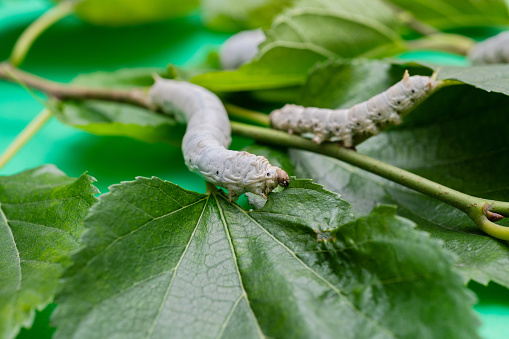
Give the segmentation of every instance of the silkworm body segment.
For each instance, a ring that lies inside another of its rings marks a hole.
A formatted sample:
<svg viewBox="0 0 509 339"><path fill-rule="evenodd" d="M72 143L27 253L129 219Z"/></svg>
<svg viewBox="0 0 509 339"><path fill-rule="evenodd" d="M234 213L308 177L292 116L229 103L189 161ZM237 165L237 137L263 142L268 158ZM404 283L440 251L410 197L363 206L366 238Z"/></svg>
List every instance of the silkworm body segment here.
<svg viewBox="0 0 509 339"><path fill-rule="evenodd" d="M266 38L262 29L256 29L254 30L249 30L240 32L232 36L222 44L219 54L220 61L222 69L236 69L242 65L252 60L258 52L258 47Z"/></svg>
<svg viewBox="0 0 509 339"><path fill-rule="evenodd" d="M186 164L190 170L201 175L204 179L216 185L227 188L230 200L234 199L246 192L251 192L265 198L278 184L284 187L289 185L289 178L286 172L276 166L272 166L266 158L245 152L232 151L227 149L231 141L231 130L226 110L220 100L211 92L199 86L185 82L157 78L148 95L151 104L169 114L177 114L180 119L187 121L187 127L182 144L182 149Z"/></svg>
<svg viewBox="0 0 509 339"><path fill-rule="evenodd" d="M476 44L468 53L468 58L475 64L486 64L509 63L509 32L507 31L498 34L481 42Z"/></svg>
<svg viewBox="0 0 509 339"><path fill-rule="evenodd" d="M349 109L335 109L337 110L301 106L289 104L280 109L273 111L270 115L271 124L273 128L297 134L314 133L313 141L320 143L325 141L340 140L345 147L351 147L355 136L361 134L373 135L379 133L379 129L389 124L399 124L401 120L401 115L411 109L419 102L428 96L435 87L435 79L425 76L410 76L406 71L403 79L385 91L368 100L355 105Z"/></svg>

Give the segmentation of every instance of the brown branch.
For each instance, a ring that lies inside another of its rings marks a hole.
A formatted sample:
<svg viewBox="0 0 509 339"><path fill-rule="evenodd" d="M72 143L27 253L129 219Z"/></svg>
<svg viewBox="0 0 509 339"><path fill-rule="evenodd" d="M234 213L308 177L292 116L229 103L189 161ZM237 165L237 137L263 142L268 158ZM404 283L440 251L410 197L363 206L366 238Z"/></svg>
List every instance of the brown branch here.
<svg viewBox="0 0 509 339"><path fill-rule="evenodd" d="M90 88L65 84L52 81L45 79L19 69L6 62L0 63L0 79L4 79L42 92L50 96L60 100L71 100L69 99L82 100L90 99L112 101L130 104L141 107L153 109L147 99L143 90L139 89L119 90L100 88Z"/></svg>

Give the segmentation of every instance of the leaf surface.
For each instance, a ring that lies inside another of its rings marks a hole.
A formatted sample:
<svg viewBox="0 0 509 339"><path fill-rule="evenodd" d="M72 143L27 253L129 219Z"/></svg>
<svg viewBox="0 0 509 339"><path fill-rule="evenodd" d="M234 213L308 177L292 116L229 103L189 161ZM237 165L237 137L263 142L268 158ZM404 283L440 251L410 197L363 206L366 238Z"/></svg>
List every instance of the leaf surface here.
<svg viewBox="0 0 509 339"><path fill-rule="evenodd" d="M409 11L418 19L440 29L445 29L480 26L488 26L507 25L509 22L509 15L506 0L416 0L412 1L402 0L388 0L399 7Z"/></svg>
<svg viewBox="0 0 509 339"><path fill-rule="evenodd" d="M431 75L432 70L424 66L413 63L403 63L394 61L358 59L351 60L335 59L331 59L317 64L309 73L301 92L300 100L300 104L304 106L332 108L349 108L358 103L367 100L373 96L384 91L402 79L405 70L408 70L410 75Z"/></svg>
<svg viewBox="0 0 509 339"><path fill-rule="evenodd" d="M177 123L176 120L170 117L155 113L149 110L127 104L89 100L81 102L70 101L60 102L53 106L52 112L59 120L67 125L81 129L96 135L123 136L129 137L146 142L165 142L179 146L185 132L185 126Z"/></svg>
<svg viewBox="0 0 509 339"><path fill-rule="evenodd" d="M99 193L92 183L94 179L86 175L76 179L68 177L53 166L44 166L12 176L0 177L0 338L13 338L22 326L28 326L32 323L36 308L41 309L52 300L58 285L58 280L63 270L70 262L70 253L79 247L79 237L84 230L83 220L90 207L95 201L94 194Z"/></svg>
<svg viewBox="0 0 509 339"><path fill-rule="evenodd" d="M246 0L242 1L232 0L202 0L201 4L202 8L202 16L205 23L209 28L233 32L237 31L253 29L261 27L269 27L274 17L278 15L282 10L291 5L294 0Z"/></svg>
<svg viewBox="0 0 509 339"><path fill-rule="evenodd" d="M74 256L75 264L67 271L64 288L57 299L59 305L54 318L58 329L55 337L162 338L198 337L203 338L259 338L263 337L320 338L336 337L339 332L345 338L391 338L428 331L438 337L475 337L475 321L471 313L472 297L459 278L451 269L451 256L441 250L437 242L419 233L419 246L411 253L412 246L406 243L404 252L390 242L404 243L410 235L400 239L396 232L375 231L385 233L386 244L379 249L387 256L376 271L370 263L348 264L348 271L336 272L338 249L331 254L316 241L332 241L329 232L352 220L349 205L336 194L306 180L294 180L283 192L271 194L267 204L260 210L248 212L229 202L223 193L208 195L191 192L159 179L138 178L135 182L126 182L111 187L110 193L102 195L87 219L88 230L83 237L86 247ZM408 271L395 269L402 262L410 264L422 257L417 254L424 254L419 277L407 276ZM357 289L345 278L372 274L372 285ZM408 317L392 317L392 311L404 303L405 309L414 312L412 326L408 326ZM388 217L402 233L414 232L410 222ZM387 266L386 281L376 281L375 273ZM352 239L351 247L363 247L364 239ZM432 296L441 300L440 304L424 306ZM391 303L393 295L398 294L399 305ZM444 310L451 321L443 322L446 315L439 310ZM353 231L358 226L352 225L347 228ZM457 325L464 329L457 333Z"/></svg>
<svg viewBox="0 0 509 339"><path fill-rule="evenodd" d="M184 1L176 0L146 0L142 1L132 0L85 0L78 3L76 7L76 12L82 19L95 25L108 26L113 26L136 25L146 23L155 22L186 15L198 5L198 0L188 0Z"/></svg>
<svg viewBox="0 0 509 339"><path fill-rule="evenodd" d="M52 112L61 122L97 135L126 136L146 142L166 142L175 145L179 145L185 132L185 126L180 124L172 117L155 113L147 109L122 103L88 100L84 101L67 101L52 103ZM113 72L97 72L79 75L72 81L73 85L89 87L97 87L123 89L150 87L154 83L153 74L165 74L165 70L156 68L135 68L133 69L123 69Z"/></svg>
<svg viewBox="0 0 509 339"><path fill-rule="evenodd" d="M502 93L509 96L509 65L503 64L499 65L488 65L464 67L458 67L452 66L440 67L438 75L438 79L450 79L457 80L489 92L493 92Z"/></svg>
<svg viewBox="0 0 509 339"><path fill-rule="evenodd" d="M441 89L405 118L403 124L375 136L358 146L358 151L462 192L482 198L509 201L509 178L506 173L509 160L506 155L509 143L509 117L507 110L509 99L505 95L487 92L466 85ZM306 152L292 151L291 156L297 163L296 174L300 177L312 178L329 189L342 194L351 204L355 215L365 215L378 203L398 204L398 213L416 222L419 228L427 231L434 237L442 239L445 247L459 256L458 266L468 277L484 284L492 280L509 288L509 249L508 242L495 239L485 234L463 213L449 206L337 160ZM472 79L472 83L482 80L485 75L481 73L477 79Z"/></svg>
<svg viewBox="0 0 509 339"><path fill-rule="evenodd" d="M293 86L302 84L309 69L317 62L333 57L343 57L348 58L362 56L376 57L391 54L404 48L402 41L397 33L398 26L391 11L383 2L376 0L364 0L353 2L345 0L318 0L306 1L302 0L276 18L271 27L266 33L267 40L259 46L259 53L251 63L241 66L238 70L208 73L194 77L192 81L215 91L233 91L267 89Z"/></svg>

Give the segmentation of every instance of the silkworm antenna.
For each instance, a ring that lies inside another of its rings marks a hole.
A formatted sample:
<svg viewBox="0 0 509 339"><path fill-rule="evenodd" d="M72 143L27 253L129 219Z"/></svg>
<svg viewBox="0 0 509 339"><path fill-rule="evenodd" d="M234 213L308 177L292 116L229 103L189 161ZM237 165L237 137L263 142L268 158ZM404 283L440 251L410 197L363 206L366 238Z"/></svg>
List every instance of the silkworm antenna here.
<svg viewBox="0 0 509 339"><path fill-rule="evenodd" d="M183 153L187 167L193 172L200 174L204 179L216 185L227 189L230 201L235 200L244 192L250 192L261 196L266 199L268 194L279 185L286 188L289 183L289 175L283 170L270 164L266 158L249 153L228 150L231 140L231 133L230 124L226 110L218 97L211 92L199 86L181 81L163 79L157 76L155 83L149 91L148 96L151 104L168 114L177 114L177 119L187 122L187 127L182 144Z"/></svg>
<svg viewBox="0 0 509 339"><path fill-rule="evenodd" d="M468 57L472 63L477 64L486 64L509 63L509 31L506 31L485 40L481 42L476 44L468 53Z"/></svg>
<svg viewBox="0 0 509 339"><path fill-rule="evenodd" d="M220 61L222 69L236 69L242 65L252 60L258 51L258 47L266 38L262 30L260 28L255 30L251 30L239 32L228 39L222 44L219 54Z"/></svg>
<svg viewBox="0 0 509 339"><path fill-rule="evenodd" d="M284 130L291 134L313 133L313 142L320 143L327 141L340 141L346 147L352 147L355 135L375 135L383 128L391 124L396 125L401 122L401 116L410 110L427 97L432 92L436 85L434 77L422 76L410 76L406 70L403 79L385 91L368 100L355 105L349 109L327 109L301 106L289 104L280 109L273 111L270 115L271 126L276 129Z"/></svg>

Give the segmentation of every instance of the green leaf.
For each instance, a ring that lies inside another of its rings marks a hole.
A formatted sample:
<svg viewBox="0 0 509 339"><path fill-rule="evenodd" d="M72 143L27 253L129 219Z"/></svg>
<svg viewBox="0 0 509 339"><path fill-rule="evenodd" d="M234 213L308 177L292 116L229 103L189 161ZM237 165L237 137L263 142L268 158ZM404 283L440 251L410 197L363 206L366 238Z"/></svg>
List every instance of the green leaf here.
<svg viewBox="0 0 509 339"><path fill-rule="evenodd" d="M76 7L76 13L84 20L95 25L110 26L136 25L146 23L155 22L186 15L198 5L199 0L188 0L184 1L176 0L147 0L143 1L131 0L85 0L78 3Z"/></svg>
<svg viewBox="0 0 509 339"><path fill-rule="evenodd" d="M460 338L475 337L475 318L468 310L475 298L472 293L464 288L460 276L450 268L454 263L453 256L441 249L441 242L429 238L426 233L415 231L415 224L406 219L395 216L396 208L388 206L378 206L370 214L331 232L333 241L323 243L331 252L331 268L341 279L343 290L360 310L370 309L373 304L373 298L385 298L380 304L393 305L390 310L386 309L377 320L382 324L393 322L395 327L400 326L399 331L393 333L394 337L409 338L439 337L446 338ZM420 297L412 300L406 296L413 294ZM460 313L458 309L466 310ZM429 332L433 326L433 333ZM386 319L389 314L391 319Z"/></svg>
<svg viewBox="0 0 509 339"><path fill-rule="evenodd" d="M423 1L421 0L416 1L398 0L388 0L401 8L409 11L418 19L440 29L445 29L480 26L490 26L505 25L509 24L509 14L506 2L505 0L430 0Z"/></svg>
<svg viewBox="0 0 509 339"><path fill-rule="evenodd" d="M96 180L84 174L78 179L70 178L53 166L48 165L23 172L17 175L0 177L0 338L13 338L22 326L31 326L36 309L42 309L52 300L58 285L58 280L63 270L70 262L70 253L79 247L78 239L84 230L83 220L90 207L95 201L94 194L99 192L91 183Z"/></svg>
<svg viewBox="0 0 509 339"><path fill-rule="evenodd" d="M305 106L331 108L349 108L358 103L367 100L373 96L384 91L389 87L401 80L405 70L408 70L411 75L431 75L432 71L428 68L414 63L395 63L388 61L377 60L355 59L350 61L341 59L337 60L331 59L322 63L318 63L309 73L301 92L300 104Z"/></svg>
<svg viewBox="0 0 509 339"><path fill-rule="evenodd" d="M448 66L440 67L438 75L438 80L447 79L457 80L489 92L495 92L502 93L509 96L509 65L485 65L481 66L460 67Z"/></svg>
<svg viewBox="0 0 509 339"><path fill-rule="evenodd" d="M184 190L177 186L159 179L138 178L135 182L126 182L111 187L110 193L102 195L87 219L88 230L82 237L87 246L73 257L75 263L66 273L64 287L57 300L58 304L54 319L58 329L55 338L85 337L214 338L222 337L239 338L281 337L296 338L337 337L339 332L343 338L399 337L408 334L426 334L431 337L465 338L476 337L471 309L472 298L458 277L451 271L450 256L442 251L437 242L415 232L408 221L387 216L398 230L401 224L406 230L388 232L380 226L373 232L386 239L378 254L371 258L345 264L349 269L338 273L336 267L343 262L336 257L349 251L336 251L330 255L320 249L317 240L325 241L331 237L328 232L352 220L349 205L336 194L306 180L293 180L288 188L279 193L271 194L265 207L258 211L248 212L229 202L223 193L205 195ZM350 248L371 248L362 240L353 238ZM419 261L420 274L408 276L413 267L405 267ZM375 274L385 270L384 281L377 281ZM387 259L374 267L377 256ZM352 234L357 225L344 226ZM408 245L407 239L419 238ZM403 262L405 269L397 269Z"/></svg>
<svg viewBox="0 0 509 339"><path fill-rule="evenodd" d="M501 94L489 93L465 85L441 89L405 118L403 124L369 139L358 147L358 151L465 193L489 199L509 201L509 177L507 173L509 158L505 156L509 139L509 116L507 112L509 98ZM367 214L377 203L388 203L398 205L398 213L416 222L419 228L428 232L434 237L442 239L445 247L459 256L458 267L469 278L484 284L491 280L509 288L509 243L484 235L464 213L438 201L337 160L306 152L292 151L291 156L297 163L296 174L301 177L312 178L329 189L342 194L351 204L355 215Z"/></svg>
<svg viewBox="0 0 509 339"><path fill-rule="evenodd" d="M233 32L238 31L270 26L274 17L279 14L282 10L291 5L294 0L246 0L242 1L232 0L201 0L202 10L202 17L206 25L213 29Z"/></svg>
<svg viewBox="0 0 509 339"><path fill-rule="evenodd" d="M79 102L70 101L60 102L53 106L52 113L62 122L73 127L79 128L91 133L98 135L125 136L146 142L166 142L175 145L179 145L185 132L185 126L177 123L174 118L160 114L158 114L146 109L126 104L90 100Z"/></svg>
<svg viewBox="0 0 509 339"><path fill-rule="evenodd" d="M85 101L69 101L52 103L52 112L61 122L97 135L125 136L146 142L165 142L175 145L179 145L185 132L185 126L178 123L173 117L155 113L147 109L121 103L89 100ZM153 74L166 75L166 70L155 68L135 68L133 69L123 69L113 72L97 72L80 75L73 80L71 84L88 87L97 87L125 89L150 86L154 83Z"/></svg>
<svg viewBox="0 0 509 339"><path fill-rule="evenodd" d="M271 27L266 33L268 39L260 45L258 54L252 62L241 67L235 71L214 72L197 76L191 81L215 91L233 91L267 89L302 85L309 69L317 62L332 58L343 57L347 58L363 56L378 57L392 54L403 49L403 43L397 32L398 26L391 11L383 2L376 0L361 0L354 3L347 0L318 0L306 1L302 0L276 18Z"/></svg>
<svg viewBox="0 0 509 339"><path fill-rule="evenodd" d="M164 77L167 75L168 71L163 68L150 68L131 68L121 69L111 72L100 71L84 74L80 74L72 80L71 84L75 85L89 87L112 88L117 88L122 89L140 87L150 87L154 82L154 74Z"/></svg>

